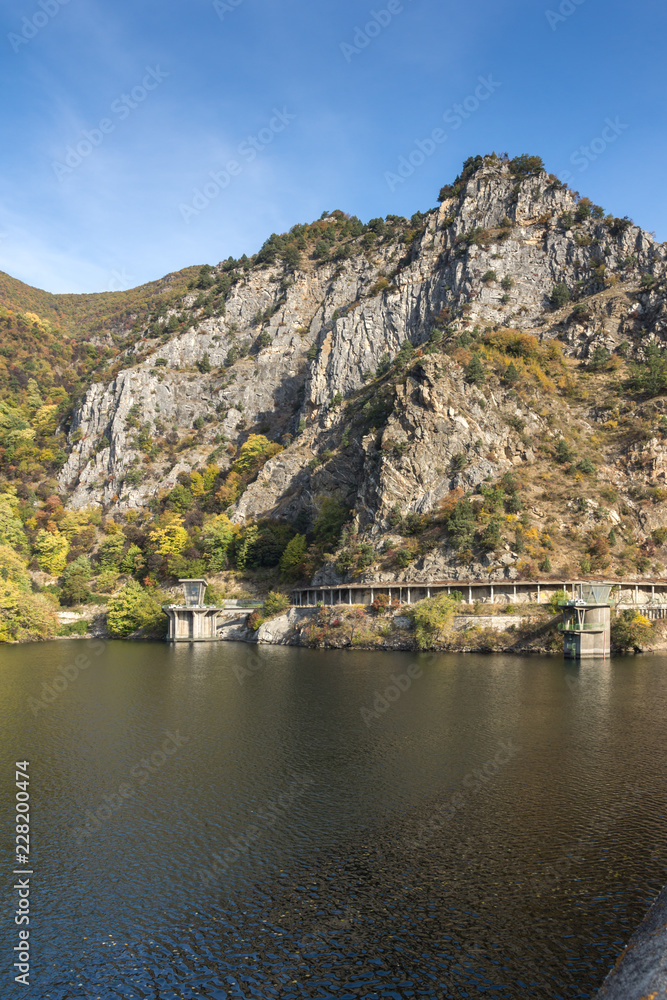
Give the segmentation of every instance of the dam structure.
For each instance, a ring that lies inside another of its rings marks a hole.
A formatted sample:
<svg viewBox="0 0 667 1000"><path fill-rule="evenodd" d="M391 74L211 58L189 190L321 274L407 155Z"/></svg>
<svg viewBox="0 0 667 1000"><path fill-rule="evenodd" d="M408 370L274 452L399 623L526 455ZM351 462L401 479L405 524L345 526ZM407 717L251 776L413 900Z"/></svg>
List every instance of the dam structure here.
<svg viewBox="0 0 667 1000"><path fill-rule="evenodd" d="M204 597L208 582L204 579L179 579L184 591L184 604L163 606L163 610L167 614L169 621L167 642L197 642L214 641L218 639L217 628L218 615L223 609L216 606L208 606L204 604Z"/></svg>
<svg viewBox="0 0 667 1000"><path fill-rule="evenodd" d="M611 654L611 612L610 593L612 589L610 584L582 583L579 589L579 598L560 602L563 612L563 621L559 626L564 638L564 658L570 660L577 660L597 658L608 658Z"/></svg>

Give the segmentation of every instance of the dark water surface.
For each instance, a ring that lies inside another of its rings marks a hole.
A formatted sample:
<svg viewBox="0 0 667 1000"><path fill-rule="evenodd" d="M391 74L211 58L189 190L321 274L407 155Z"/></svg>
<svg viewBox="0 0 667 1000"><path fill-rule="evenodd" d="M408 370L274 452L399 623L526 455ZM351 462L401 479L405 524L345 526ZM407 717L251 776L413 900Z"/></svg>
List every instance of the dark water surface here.
<svg viewBox="0 0 667 1000"><path fill-rule="evenodd" d="M667 657L648 656L566 667L558 658L326 652L229 644L190 645L66 642L0 649L0 735L4 773L0 782L0 855L3 863L1 996L51 998L369 998L566 998L591 997L667 876ZM30 989L13 985L13 828L14 760L31 761L33 864L31 907L32 982ZM45 690L81 653L93 660L88 668Z"/></svg>

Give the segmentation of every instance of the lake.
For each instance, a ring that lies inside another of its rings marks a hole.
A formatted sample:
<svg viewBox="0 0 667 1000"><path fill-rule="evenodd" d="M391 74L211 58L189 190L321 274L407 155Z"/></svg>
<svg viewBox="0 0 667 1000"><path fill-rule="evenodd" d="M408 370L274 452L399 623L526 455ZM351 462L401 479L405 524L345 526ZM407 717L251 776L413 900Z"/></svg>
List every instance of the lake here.
<svg viewBox="0 0 667 1000"><path fill-rule="evenodd" d="M567 998L592 996L667 877L667 656L649 655L573 665L556 658L328 651L222 643L172 646L156 643L65 641L0 649L0 697L2 756L0 839L3 862L2 996L63 1000L123 998L416 998L420 997ZM14 926L14 761L30 761L31 824L30 913L31 988L14 984L11 969L18 928Z"/></svg>

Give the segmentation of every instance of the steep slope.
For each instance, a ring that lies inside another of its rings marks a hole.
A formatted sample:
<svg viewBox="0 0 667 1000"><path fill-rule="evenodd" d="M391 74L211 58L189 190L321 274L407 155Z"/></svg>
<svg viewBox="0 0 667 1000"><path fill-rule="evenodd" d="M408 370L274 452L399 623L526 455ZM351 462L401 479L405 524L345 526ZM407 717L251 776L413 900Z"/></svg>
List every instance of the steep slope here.
<svg viewBox="0 0 667 1000"><path fill-rule="evenodd" d="M0 304L15 313L31 312L61 331L64 336L82 340L96 339L111 344L115 335L128 335L137 320L161 303L183 295L200 268L190 267L139 287L124 291L83 294L53 294L29 286L5 273L0 271Z"/></svg>
<svg viewBox="0 0 667 1000"><path fill-rule="evenodd" d="M181 488L205 513L189 513L189 559L201 569L207 557L199 536L203 516L226 510L234 525L240 553L254 525L275 522L304 537L301 554L284 574L334 582L355 578L511 576L556 572L662 573L667 523L665 477L667 470L667 360L662 354L667 327L667 249L626 219L609 216L544 171L536 157L470 159L455 183L442 189L439 208L408 220L393 216L364 225L340 212L270 239L255 257L201 269L186 292L137 315L133 335L61 426L63 459L57 486L71 509L102 505L118 520L161 516ZM261 450L261 461L244 468L242 445Z"/></svg>

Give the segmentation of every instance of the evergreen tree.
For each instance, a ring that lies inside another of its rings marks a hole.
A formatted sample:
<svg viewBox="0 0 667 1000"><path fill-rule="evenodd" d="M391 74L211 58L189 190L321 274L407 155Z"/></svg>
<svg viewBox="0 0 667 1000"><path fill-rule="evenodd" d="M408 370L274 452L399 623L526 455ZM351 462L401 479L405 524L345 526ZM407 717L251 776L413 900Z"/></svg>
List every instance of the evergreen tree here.
<svg viewBox="0 0 667 1000"><path fill-rule="evenodd" d="M299 249L295 243L290 243L286 248L283 254L283 259L285 263L290 269L295 270L299 268L301 264L301 254Z"/></svg>
<svg viewBox="0 0 667 1000"><path fill-rule="evenodd" d="M573 453L571 449L563 437L561 437L556 445L555 460L561 464L565 464L572 461Z"/></svg>
<svg viewBox="0 0 667 1000"><path fill-rule="evenodd" d="M511 386L515 385L519 378L519 374L517 369L512 360L509 365L505 372L504 377L504 381L507 385Z"/></svg>
<svg viewBox="0 0 667 1000"><path fill-rule="evenodd" d="M485 383L486 379L486 373L478 353L474 353L465 370L465 375L468 382L479 387Z"/></svg>
<svg viewBox="0 0 667 1000"><path fill-rule="evenodd" d="M506 503L506 509L509 514L519 514L523 509L523 504L517 492L514 492L509 498Z"/></svg>
<svg viewBox="0 0 667 1000"><path fill-rule="evenodd" d="M570 301L571 295L569 288L565 283L562 282L555 285L552 291L550 298L551 304L554 309L560 309Z"/></svg>

